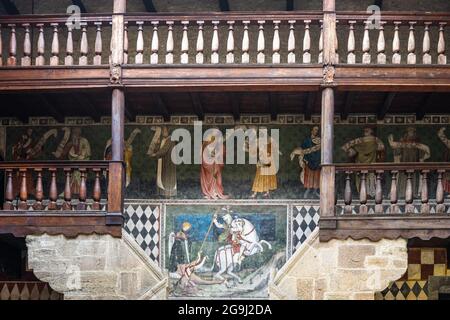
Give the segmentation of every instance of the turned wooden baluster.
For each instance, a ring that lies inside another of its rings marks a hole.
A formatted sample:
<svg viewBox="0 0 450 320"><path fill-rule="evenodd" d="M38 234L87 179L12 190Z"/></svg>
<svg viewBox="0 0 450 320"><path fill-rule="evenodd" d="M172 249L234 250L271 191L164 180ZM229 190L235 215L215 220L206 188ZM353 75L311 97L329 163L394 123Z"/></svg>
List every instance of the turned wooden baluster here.
<svg viewBox="0 0 450 320"><path fill-rule="evenodd" d="M2 27L0 23L0 66L3 66L3 50L2 33Z"/></svg>
<svg viewBox="0 0 450 320"><path fill-rule="evenodd" d="M310 51L311 49L311 45L310 26L311 20L306 20L304 21L305 25L305 32L303 40L303 63L306 64L310 64L311 62L311 55ZM292 37L293 44L292 42L293 62L291 63L295 63L295 45L294 28L294 24L292 24L292 30L291 28L292 33Z"/></svg>
<svg viewBox="0 0 450 320"><path fill-rule="evenodd" d="M399 33L399 29L401 22L394 22L394 34L392 46L393 50L392 64L401 64L400 42Z"/></svg>
<svg viewBox="0 0 450 320"><path fill-rule="evenodd" d="M398 200L397 182L398 176L398 171L391 171L391 181L390 200L391 205L390 208L390 213L395 214L395 213L399 213Z"/></svg>
<svg viewBox="0 0 450 320"><path fill-rule="evenodd" d="M56 174L57 170L56 168L50 168L49 171L51 175L50 180L49 201L50 199L48 206L48 210L54 210L58 209L57 204L58 195L57 186Z"/></svg>
<svg viewBox="0 0 450 320"><path fill-rule="evenodd" d="M362 63L365 64L369 64L371 63L370 44L370 39L369 26L370 22L366 21L365 23L363 40L362 47L363 54L362 59Z"/></svg>
<svg viewBox="0 0 450 320"><path fill-rule="evenodd" d="M64 63L66 66L70 66L73 65L74 61L73 56L74 51L73 42L73 30L71 25L67 24L67 31L66 50L66 55Z"/></svg>
<svg viewBox="0 0 450 320"><path fill-rule="evenodd" d="M377 63L380 64L385 64L387 63L386 48L386 44L384 30L384 26L387 22L380 22L380 26L378 39L377 44Z"/></svg>
<svg viewBox="0 0 450 320"><path fill-rule="evenodd" d="M320 24L321 22L320 29L319 43L319 47L318 64L323 63L323 43L324 39L323 30L323 22L321 19Z"/></svg>
<svg viewBox="0 0 450 320"><path fill-rule="evenodd" d="M246 64L250 62L249 49L249 27L250 21L243 21L244 27L242 45L242 55L241 62L244 64Z"/></svg>
<svg viewBox="0 0 450 320"><path fill-rule="evenodd" d="M431 52L431 48L430 31L431 22L425 22L424 30L423 47L423 58L422 60L423 64L431 64L432 62L432 57L430 53Z"/></svg>
<svg viewBox="0 0 450 320"><path fill-rule="evenodd" d="M44 28L44 24L39 24L35 25L39 28L39 32L37 46L37 56L35 60L35 65L37 66L41 66L45 65L45 55L44 57L45 51L45 45Z"/></svg>
<svg viewBox="0 0 450 320"><path fill-rule="evenodd" d="M101 190L100 177L101 169L93 169L93 171L95 174L95 179L93 191L93 204L92 209L95 210L101 210L100 199L101 201Z"/></svg>
<svg viewBox="0 0 450 320"><path fill-rule="evenodd" d="M32 65L31 52L32 47L30 33L30 24L26 23L28 24L23 24L24 30L24 37L23 56L21 59L21 65L24 66L30 66Z"/></svg>
<svg viewBox="0 0 450 320"><path fill-rule="evenodd" d="M347 63L350 64L355 64L356 62L356 54L355 56L356 45L354 29L354 25L356 24L356 21L349 21L349 32L347 48L348 53L347 58Z"/></svg>
<svg viewBox="0 0 450 320"><path fill-rule="evenodd" d="M429 198L428 185L428 175L430 171L428 170L424 170L422 171L421 180L422 178L421 187L421 203L422 201L421 209L421 213L424 214L429 214L430 212Z"/></svg>
<svg viewBox="0 0 450 320"><path fill-rule="evenodd" d="M17 42L15 24L7 24L10 28L10 32L9 51L9 56L7 60L7 66L15 66L17 63Z"/></svg>
<svg viewBox="0 0 450 320"><path fill-rule="evenodd" d="M234 63L234 52L235 48L234 35L234 25L235 21L227 21L229 28L227 42L227 48L226 63L230 64Z"/></svg>
<svg viewBox="0 0 450 320"><path fill-rule="evenodd" d="M36 183L35 198L35 202L33 205L33 209L36 210L42 210L45 208L44 207L42 202L44 198L44 194L42 176L42 169L39 168L35 169L35 170L37 177Z"/></svg>
<svg viewBox="0 0 450 320"><path fill-rule="evenodd" d="M408 41L408 49L407 64L416 64L417 58L416 60L416 55L415 50L416 52L415 34L415 30L414 25L418 22L409 22L410 26L409 36Z"/></svg>
<svg viewBox="0 0 450 320"><path fill-rule="evenodd" d="M59 24L57 23L52 23L51 25L53 28L53 36L52 40L51 53L52 55L50 59L50 65L53 66L59 65L59 37L58 32L59 32L58 28Z"/></svg>
<svg viewBox="0 0 450 320"><path fill-rule="evenodd" d="M6 169L6 179L5 198L5 202L3 205L3 210L14 210L13 201L14 201L13 174L13 170L11 169Z"/></svg>
<svg viewBox="0 0 450 320"><path fill-rule="evenodd" d="M338 35L336 31L334 34L334 38L335 54L335 59L336 63L339 63L339 57L340 59L339 52L339 44ZM336 25L339 21L340 20L336 20Z"/></svg>
<svg viewBox="0 0 450 320"><path fill-rule="evenodd" d="M278 64L281 62L280 53L280 44L279 27L279 23L280 25L281 21L273 21L274 27L274 32L272 48L273 53L272 56L272 63L274 64Z"/></svg>
<svg viewBox="0 0 450 320"><path fill-rule="evenodd" d="M85 168L81 168L79 169L80 177L80 185L79 198L79 202L77 205L77 210L86 210L87 189L86 180L86 175L87 173Z"/></svg>
<svg viewBox="0 0 450 320"><path fill-rule="evenodd" d="M265 46L264 27L265 21L263 20L259 21L258 20L259 28L257 43L257 63L260 64L264 64L265 62Z"/></svg>
<svg viewBox="0 0 450 320"><path fill-rule="evenodd" d="M447 23L442 23L444 22L438 24L440 25L439 31L438 50L437 49L438 55L438 64L447 64L446 47L445 39L444 34L444 29Z"/></svg>
<svg viewBox="0 0 450 320"><path fill-rule="evenodd" d="M165 61L166 59L166 64L173 64L173 55L174 45L173 32L173 28L174 22L172 21L167 21L166 23L168 27L168 33L166 45L166 56Z"/></svg>
<svg viewBox="0 0 450 320"><path fill-rule="evenodd" d="M129 47L128 30L128 22L125 22L124 25L124 43L123 47L124 53L123 60L124 64L128 64L129 58Z"/></svg>
<svg viewBox="0 0 450 320"><path fill-rule="evenodd" d="M287 62L291 64L296 62L295 47L295 25L296 21L294 20L290 20L288 21L289 25L288 48L288 51ZM305 38L306 36L306 32L308 31L309 33L309 23L308 26L308 30L307 31L306 29L306 21L305 23ZM305 47L304 50L304 56L305 54ZM303 62L306 63L308 62Z"/></svg>
<svg viewBox="0 0 450 320"><path fill-rule="evenodd" d="M189 62L189 46L188 33L188 29L189 21L182 21L181 23L183 27L182 30L181 52L181 55L180 60L181 64L188 64Z"/></svg>
<svg viewBox="0 0 450 320"><path fill-rule="evenodd" d="M27 202L28 198L27 181L27 170L25 169L20 169L19 171L20 177L20 181L19 200L18 209L21 210L27 210L28 208Z"/></svg>
<svg viewBox="0 0 450 320"><path fill-rule="evenodd" d="M144 22L140 21L136 22L136 23L138 27L138 33L136 43L136 49L135 64L142 64L143 62L144 43L143 32L143 26Z"/></svg>
<svg viewBox="0 0 450 320"><path fill-rule="evenodd" d="M405 210L406 213L414 213L414 207L413 202L414 200L413 179L414 170L407 170L406 173L406 184L405 197L405 201L406 205Z"/></svg>
<svg viewBox="0 0 450 320"><path fill-rule="evenodd" d="M159 38L158 31L159 21L152 21L153 28L153 32L151 46L151 52L150 63L153 64L158 64L159 60Z"/></svg>
<svg viewBox="0 0 450 320"><path fill-rule="evenodd" d="M65 178L64 197L64 201L62 207L62 209L67 211L72 209L71 201L72 201L71 183L72 177L72 169L70 168L65 168L64 170Z"/></svg>
<svg viewBox="0 0 450 320"><path fill-rule="evenodd" d="M344 213L347 214L352 214L353 210L352 203L352 195L351 182L351 178L352 172L351 171L347 171L345 172L346 176L345 180L344 199L345 206L344 209Z"/></svg>
<svg viewBox="0 0 450 320"><path fill-rule="evenodd" d="M377 170L376 173L376 182L375 201L375 213L377 214L381 214L384 212L383 207L383 194L382 183L382 179L384 172L383 170Z"/></svg>
<svg viewBox="0 0 450 320"><path fill-rule="evenodd" d="M81 24L81 37L80 50L79 65L84 65L82 66L88 65L88 54L89 50L88 46L87 29L87 23L83 23L85 24Z"/></svg>
<svg viewBox="0 0 450 320"><path fill-rule="evenodd" d="M204 62L204 52L203 54L204 48L204 44L203 29L204 21L197 21L198 28L198 32L196 46L196 63L199 64L203 64Z"/></svg>
<svg viewBox="0 0 450 320"><path fill-rule="evenodd" d="M219 42L218 27L219 21L212 21L213 27L213 32L211 48L211 63L214 64L218 64L219 62Z"/></svg>
<svg viewBox="0 0 450 320"><path fill-rule="evenodd" d="M102 63L102 23L100 22L95 22L94 25L96 25L96 37L94 47L95 55L93 60L93 64L96 65L101 65Z"/></svg>
<svg viewBox="0 0 450 320"><path fill-rule="evenodd" d="M360 206L359 213L362 214L367 214L368 212L367 199L367 193L366 180L368 172L368 171L363 170L365 171L361 171L360 176Z"/></svg>
<svg viewBox="0 0 450 320"><path fill-rule="evenodd" d="M437 171L438 175L437 185L436 196L436 204L437 202L436 209L436 213L441 214L446 212L446 207L444 203L444 192L443 181L443 177L446 171L444 170L439 170Z"/></svg>

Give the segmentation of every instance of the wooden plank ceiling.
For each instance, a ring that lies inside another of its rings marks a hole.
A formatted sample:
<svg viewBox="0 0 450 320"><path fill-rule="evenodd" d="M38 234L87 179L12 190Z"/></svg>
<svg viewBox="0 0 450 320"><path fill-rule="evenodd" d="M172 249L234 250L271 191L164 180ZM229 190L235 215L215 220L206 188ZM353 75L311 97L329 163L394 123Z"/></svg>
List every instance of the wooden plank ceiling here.
<svg viewBox="0 0 450 320"><path fill-rule="evenodd" d="M206 114L230 114L237 118L242 114L270 114L274 119L279 114L304 114L307 119L314 114L320 114L320 94L316 92L280 92L276 93L262 92L235 93L228 92L151 92L143 90L127 92L126 98L127 106L127 116L131 121L138 115L160 115L168 119L171 115L194 114L202 118ZM101 116L110 116L111 96L109 90L94 90L82 92L51 92L8 94L0 94L0 117L16 117L26 122L29 116L51 116L60 121L67 116L89 116L98 121ZM351 92L336 92L336 111L344 119L350 114L375 114L382 120L386 114L416 114L420 120L425 114L449 114L450 106L450 93L421 93Z"/></svg>

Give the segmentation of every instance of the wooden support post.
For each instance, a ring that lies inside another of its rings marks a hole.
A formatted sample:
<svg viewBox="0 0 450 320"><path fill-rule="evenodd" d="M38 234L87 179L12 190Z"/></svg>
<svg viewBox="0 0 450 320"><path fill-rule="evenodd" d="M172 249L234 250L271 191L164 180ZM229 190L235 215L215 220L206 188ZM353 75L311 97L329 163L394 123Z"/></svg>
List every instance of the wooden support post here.
<svg viewBox="0 0 450 320"><path fill-rule="evenodd" d="M325 88L322 92L322 114L321 119L322 133L321 159L322 166L320 186L320 204L321 216L334 216L335 212L335 168L333 164L334 116L334 92L333 88Z"/></svg>
<svg viewBox="0 0 450 320"><path fill-rule="evenodd" d="M112 96L112 125L111 123L112 137L112 164L110 162L108 173L108 201L106 223L108 225L123 224L123 218L122 214L123 208L123 203L125 180L123 161L124 161L124 142L125 94L122 88L117 87L113 89ZM112 24L112 33L113 31L111 50L111 81L118 84L121 84L121 66L124 61L124 14L126 11L126 0L114 0L114 14Z"/></svg>
<svg viewBox="0 0 450 320"><path fill-rule="evenodd" d="M336 35L336 23L335 0L323 0L323 7L324 14L323 27L323 50L324 78L322 94L322 99L321 132L322 136L321 149L321 159L322 167L320 183L320 207L321 217L333 217L335 214L335 167L333 163L334 122L334 82L334 66L336 63L336 43L335 39ZM335 222L327 221L326 225L321 224L322 227L331 228L336 228Z"/></svg>

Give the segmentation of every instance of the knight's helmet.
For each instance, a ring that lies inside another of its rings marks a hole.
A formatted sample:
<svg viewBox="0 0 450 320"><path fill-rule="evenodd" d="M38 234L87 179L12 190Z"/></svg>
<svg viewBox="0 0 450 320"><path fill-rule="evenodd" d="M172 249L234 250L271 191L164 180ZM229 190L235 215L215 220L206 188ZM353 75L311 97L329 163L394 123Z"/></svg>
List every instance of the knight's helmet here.
<svg viewBox="0 0 450 320"><path fill-rule="evenodd" d="M228 225L230 225L231 224L233 219L231 215L228 213L226 214L222 217L222 218L224 222Z"/></svg>

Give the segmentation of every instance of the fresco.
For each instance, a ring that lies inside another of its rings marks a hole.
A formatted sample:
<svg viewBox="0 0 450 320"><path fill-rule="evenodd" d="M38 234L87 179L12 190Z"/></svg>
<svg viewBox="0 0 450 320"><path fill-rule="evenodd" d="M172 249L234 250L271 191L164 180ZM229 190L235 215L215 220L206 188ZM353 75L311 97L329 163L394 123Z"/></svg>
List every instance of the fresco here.
<svg viewBox="0 0 450 320"><path fill-rule="evenodd" d="M268 298L268 284L270 279L285 262L287 255L286 243L287 239L287 213L286 206L224 205L196 205L192 206L172 205L167 205L165 219L165 267L169 273L170 283L169 296L175 298Z"/></svg>
<svg viewBox="0 0 450 320"><path fill-rule="evenodd" d="M193 131L192 125L179 125L127 124L125 128L126 198L133 199L240 199L319 199L320 163L320 130L316 124L289 125L277 124L264 125L268 130L279 129L279 140L269 139L263 152L258 152L258 157L267 163L223 164L173 164L170 155L176 146L169 137L177 128L186 128L189 132ZM339 124L335 125L335 143L334 158L336 163L343 162L370 163L375 161L394 162L426 161L431 162L440 162L449 160L448 125L420 124L380 124ZM6 160L55 160L59 159L76 160L94 160L109 159L111 155L110 125L94 124L81 126L63 125L35 126L6 126ZM270 173L270 166L278 152L279 171ZM235 126L220 125L216 127L222 132ZM450 192L450 177L446 177L445 191ZM210 142L204 141L200 150L207 150ZM254 151L246 149L247 160ZM369 188L369 195L374 193L373 182ZM343 178L338 177L338 185L344 182ZM34 188L30 180L29 191ZM205 125L204 130L213 127ZM75 180L73 187L77 187Z"/></svg>

